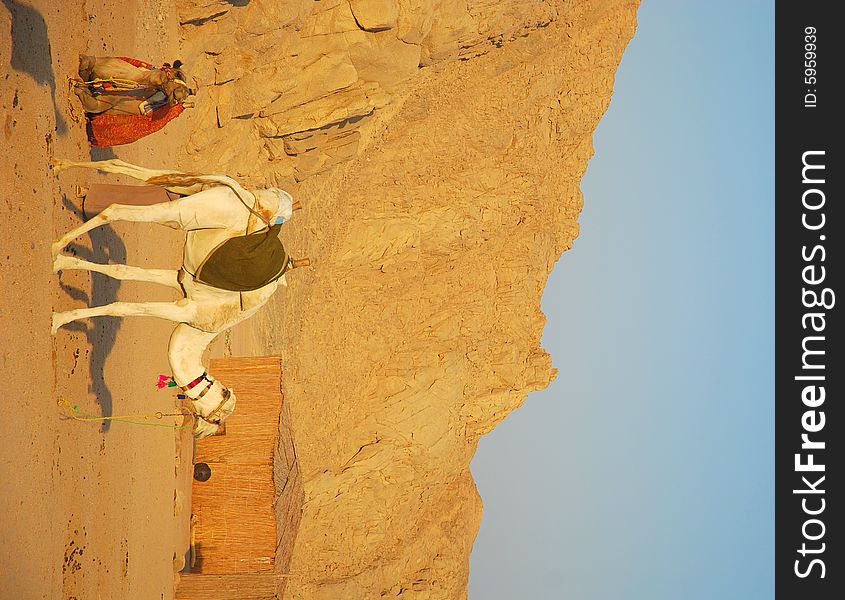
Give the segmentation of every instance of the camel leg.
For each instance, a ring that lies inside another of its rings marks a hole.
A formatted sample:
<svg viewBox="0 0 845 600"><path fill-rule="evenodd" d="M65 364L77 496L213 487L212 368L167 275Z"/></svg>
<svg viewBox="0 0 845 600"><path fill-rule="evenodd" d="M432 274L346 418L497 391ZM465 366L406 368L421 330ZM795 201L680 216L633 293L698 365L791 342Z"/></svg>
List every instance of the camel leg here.
<svg viewBox="0 0 845 600"><path fill-rule="evenodd" d="M76 87L75 92L83 106L86 113L100 114L104 113L113 114L127 114L136 115L143 114L141 111L141 103L142 99L121 96L112 94L100 95L91 93L86 87Z"/></svg>
<svg viewBox="0 0 845 600"><path fill-rule="evenodd" d="M77 89L76 93L83 106L83 110L87 113L98 114L106 111L111 107L110 103L95 98L92 94L83 92Z"/></svg>
<svg viewBox="0 0 845 600"><path fill-rule="evenodd" d="M112 159L108 160L87 162L81 161L74 161L67 159L55 158L53 161L53 168L56 172L76 167L83 168L89 168L116 174L124 174L142 181L146 181L153 177L168 175L181 174L178 171L150 169L127 163L119 159Z"/></svg>
<svg viewBox="0 0 845 600"><path fill-rule="evenodd" d="M137 316L157 317L179 323L190 321L196 314L195 304L187 299L183 299L175 302L158 302L138 303L116 302L103 306L71 310L53 314L51 330L54 336L60 327L74 321L86 318L100 316L114 316L118 317Z"/></svg>
<svg viewBox="0 0 845 600"><path fill-rule="evenodd" d="M111 205L95 216L66 234L51 246L53 258L57 258L62 249L76 238L100 226L117 221L147 222L163 224L176 228L180 228L179 209L171 202L145 206L123 205L117 204Z"/></svg>
<svg viewBox="0 0 845 600"><path fill-rule="evenodd" d="M52 245L51 249L53 258L56 259L61 251L74 239L78 236L83 234L109 222L107 215L108 208L103 211L80 226L70 231Z"/></svg>
<svg viewBox="0 0 845 600"><path fill-rule="evenodd" d="M101 161L86 162L74 161L67 159L56 158L52 160L53 169L57 172L76 167L94 169L117 174L124 174L144 182L153 179L152 184L159 185L174 193L182 195L190 195L201 191L205 185L217 185L221 183L228 185L234 180L220 176L187 175L179 171L150 169L127 163L119 159L113 159ZM168 182L158 182L154 179L162 177L166 179L172 176L179 178L188 177L190 181L184 184Z"/></svg>
<svg viewBox="0 0 845 600"><path fill-rule="evenodd" d="M160 284L176 289L182 290L178 280L178 271L161 269L146 269L127 265L115 264L109 265L90 262L74 257L60 254L56 258L53 265L54 273L63 270L85 270L98 272L118 280L132 280Z"/></svg>

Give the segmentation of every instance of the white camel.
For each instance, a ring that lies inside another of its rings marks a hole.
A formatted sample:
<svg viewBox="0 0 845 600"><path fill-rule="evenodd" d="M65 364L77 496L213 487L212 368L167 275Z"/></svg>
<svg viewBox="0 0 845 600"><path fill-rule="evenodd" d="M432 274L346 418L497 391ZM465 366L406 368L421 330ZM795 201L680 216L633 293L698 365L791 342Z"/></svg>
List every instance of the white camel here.
<svg viewBox="0 0 845 600"><path fill-rule="evenodd" d="M174 201L148 206L112 205L64 236L53 245L54 271L77 269L98 272L119 280L134 280L162 284L182 291L185 297L175 302L116 302L103 306L54 313L51 327L54 335L61 326L76 320L98 316L149 316L162 318L178 323L169 341L168 356L174 380L191 402L195 416L194 434L200 438L215 434L220 424L234 411L236 399L235 393L209 375L202 363L203 353L216 336L251 316L269 299L280 284L285 285L284 276L254 291L240 292L219 289L199 282L192 276L210 253L227 239L259 230L273 219L289 219L295 206L289 193L275 188L248 191L231 178L218 175L198 175L169 171L147 169L116 160L81 162L58 159L53 162L53 168L58 171L73 167L85 167L126 175L151 183L161 185L174 192L187 195ZM187 231L182 269L178 270L148 269L119 264L107 265L94 263L59 253L74 239L97 227L115 221L154 222ZM308 259L288 262L291 268L308 264Z"/></svg>

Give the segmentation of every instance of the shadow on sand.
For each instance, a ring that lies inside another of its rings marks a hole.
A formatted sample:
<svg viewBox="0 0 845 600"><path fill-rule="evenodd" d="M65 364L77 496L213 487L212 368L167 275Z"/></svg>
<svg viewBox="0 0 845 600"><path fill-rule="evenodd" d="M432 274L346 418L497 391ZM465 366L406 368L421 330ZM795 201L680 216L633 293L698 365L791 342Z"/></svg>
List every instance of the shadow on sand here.
<svg viewBox="0 0 845 600"><path fill-rule="evenodd" d="M108 317L104 316L91 319L86 322L75 321L65 326L66 329L83 333L92 349L90 355L90 378L89 391L95 394L103 417L113 416L113 396L105 381L104 368L106 360L114 346L121 319L117 317ZM126 263L126 249L123 242L110 225L106 225L90 232L91 249L72 244L68 246L67 252L88 261L100 263ZM91 295L84 291L60 281L61 288L73 299L83 302L88 306L98 306L115 302L120 285L119 281L99 273L91 272L92 282ZM62 201L65 207L72 211L82 222L84 219L80 208L76 206L65 196ZM110 429L110 421L106 420L101 427L101 431L105 433Z"/></svg>
<svg viewBox="0 0 845 600"><path fill-rule="evenodd" d="M111 147L97 147L95 148L90 148L89 155L91 161L99 161L112 159L116 159L117 157Z"/></svg>
<svg viewBox="0 0 845 600"><path fill-rule="evenodd" d="M11 16L11 30L12 48L10 65L16 71L25 73L40 85L47 84L50 88L56 123L56 130L59 135L65 135L67 131L67 125L56 104L56 83L52 65L52 58L47 26L43 18L39 12L32 8L15 0L1 0Z"/></svg>

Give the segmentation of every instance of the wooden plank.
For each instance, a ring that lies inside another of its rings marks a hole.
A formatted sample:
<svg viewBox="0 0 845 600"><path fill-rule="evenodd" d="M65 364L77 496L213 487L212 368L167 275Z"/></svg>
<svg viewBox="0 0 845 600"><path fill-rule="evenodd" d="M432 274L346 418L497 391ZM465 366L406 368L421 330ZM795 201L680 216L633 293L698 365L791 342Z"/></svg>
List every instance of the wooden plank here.
<svg viewBox="0 0 845 600"><path fill-rule="evenodd" d="M283 574L289 573L295 542L300 526L304 496L302 478L297 459L292 432L290 411L287 405L283 404L280 419L280 435L274 459L274 479L277 495L275 508L276 516L277 541L275 566L278 573ZM288 581L287 577L283 577L278 580L276 593L278 598L284 598L286 585Z"/></svg>
<svg viewBox="0 0 845 600"><path fill-rule="evenodd" d="M195 535L196 571L206 574L247 573L273 569L276 544L276 531L274 507L273 456L278 437L279 417L282 403L281 388L281 366L279 357L213 359L208 370L236 392L238 401L235 411L226 421L226 434L200 440L197 444L196 461L208 463L213 473L207 482L193 482L193 512L196 516Z"/></svg>
<svg viewBox="0 0 845 600"><path fill-rule="evenodd" d="M194 439L192 427L187 428L175 430L176 442L176 486L174 508L177 526L177 555L179 562L184 560L190 548L190 517L192 513L192 491L194 467L193 463L194 447ZM186 421L189 425L192 421Z"/></svg>
<svg viewBox="0 0 845 600"><path fill-rule="evenodd" d="M183 600L206 600L210 598L262 600L282 597L301 517L304 494L290 426L290 416L281 394L281 366L279 357L213 359L209 371L237 392L238 404L234 413L228 418L226 435L198 441L195 460L209 463L213 473L209 482L193 482L193 511L195 515L197 564L192 574L183 574L176 598Z"/></svg>
<svg viewBox="0 0 845 600"><path fill-rule="evenodd" d="M275 557L276 537L272 465L221 464L211 464L212 477L206 482L193 481L193 512L196 516L195 535L196 572L221 574L230 573L244 573L272 570Z"/></svg>
<svg viewBox="0 0 845 600"><path fill-rule="evenodd" d="M277 570L282 573L288 572L297 533L299 529L304 499L304 492L301 474L296 456L290 424L290 414L287 406L283 406L279 442L277 446L274 462L274 482L276 491L277 553L276 562Z"/></svg>
<svg viewBox="0 0 845 600"><path fill-rule="evenodd" d="M239 574L227 575L211 575L187 573L181 575L175 598L179 600L276 600L275 592L278 577L272 573Z"/></svg>
<svg viewBox="0 0 845 600"><path fill-rule="evenodd" d="M216 462L271 464L278 437L280 412L283 399L281 393L281 366L279 357L261 357L257 358L238 358L212 359L209 369L217 378L235 390L238 399L235 410L226 421L226 434L203 439L197 445L196 462Z"/></svg>
<svg viewBox="0 0 845 600"><path fill-rule="evenodd" d="M277 415L268 414L267 419L270 423L256 425L240 422L234 414L226 420L225 435L214 436L201 440L198 444L195 458L196 462L244 464L272 464L273 454L277 436L278 420ZM240 397L235 413L240 409Z"/></svg>

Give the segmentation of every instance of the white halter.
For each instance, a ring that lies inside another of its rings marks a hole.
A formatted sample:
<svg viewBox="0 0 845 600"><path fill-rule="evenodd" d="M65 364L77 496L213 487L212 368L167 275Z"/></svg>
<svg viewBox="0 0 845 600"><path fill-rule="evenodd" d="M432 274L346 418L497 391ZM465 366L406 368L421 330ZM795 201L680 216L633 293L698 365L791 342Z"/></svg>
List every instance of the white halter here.
<svg viewBox="0 0 845 600"><path fill-rule="evenodd" d="M276 224L283 223L291 218L293 210L293 197L287 192L278 188L267 188L268 191L276 193L279 197L279 208L271 220L271 224Z"/></svg>

